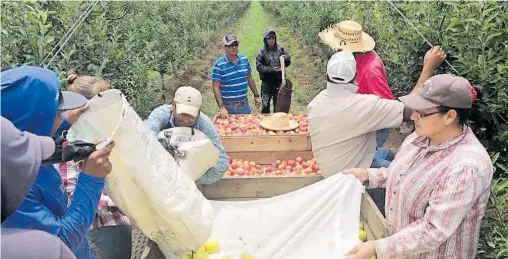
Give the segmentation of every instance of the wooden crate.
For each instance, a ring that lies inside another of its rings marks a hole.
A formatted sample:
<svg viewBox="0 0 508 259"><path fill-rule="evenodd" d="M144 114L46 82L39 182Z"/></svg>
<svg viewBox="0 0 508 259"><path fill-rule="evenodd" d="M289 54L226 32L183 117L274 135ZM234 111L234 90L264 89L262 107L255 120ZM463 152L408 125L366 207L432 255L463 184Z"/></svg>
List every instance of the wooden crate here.
<svg viewBox="0 0 508 259"><path fill-rule="evenodd" d="M223 146L227 153L236 152L268 152L291 151L311 151L312 147L310 137L309 135L267 135L265 136L219 136ZM218 116L216 115L213 119L213 123L217 120Z"/></svg>
<svg viewBox="0 0 508 259"><path fill-rule="evenodd" d="M269 165L273 163L277 160L284 160L282 161L294 160L298 157L302 157L305 160L309 160L313 158L313 154L312 151L276 151L272 152L226 152L233 160L243 159L247 161L253 161L261 165Z"/></svg>
<svg viewBox="0 0 508 259"><path fill-rule="evenodd" d="M312 177L263 177L259 178L251 177L222 179L214 184L198 186L206 198L212 200L250 200L271 197L294 191L321 180L322 176L314 176ZM389 235L387 231L385 219L370 196L366 192L362 195L360 212L361 216L360 221L364 223L364 230L366 231L368 240L373 240L380 239ZM160 259L164 258L162 254L155 243L151 242L146 246L141 259Z"/></svg>

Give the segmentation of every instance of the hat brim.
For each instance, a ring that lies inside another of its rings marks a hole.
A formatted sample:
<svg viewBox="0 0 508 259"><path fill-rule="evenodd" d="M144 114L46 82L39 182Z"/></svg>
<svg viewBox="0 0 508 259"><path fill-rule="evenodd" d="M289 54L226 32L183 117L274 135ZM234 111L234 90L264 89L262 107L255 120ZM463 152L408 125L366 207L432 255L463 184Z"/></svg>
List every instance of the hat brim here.
<svg viewBox="0 0 508 259"><path fill-rule="evenodd" d="M240 44L240 41L236 40L231 42L225 43L224 44L225 46L229 46L236 42L236 43Z"/></svg>
<svg viewBox="0 0 508 259"><path fill-rule="evenodd" d="M289 125L286 127L276 127L271 124L271 122L270 118L265 118L260 122L260 126L266 129L274 131L288 131L296 129L299 125L298 122L297 122L293 120L289 120Z"/></svg>
<svg viewBox="0 0 508 259"><path fill-rule="evenodd" d="M88 101L85 97L77 93L72 92L68 91L62 91L62 100L58 107L58 111L63 111L76 109L85 106Z"/></svg>
<svg viewBox="0 0 508 259"><path fill-rule="evenodd" d="M200 108L198 107L193 106L185 104L177 103L176 104L176 113L179 114L187 114L196 117L198 116Z"/></svg>
<svg viewBox="0 0 508 259"><path fill-rule="evenodd" d="M410 94L405 96L399 97L399 100L407 107L413 110L423 110L433 108L441 106L440 105L429 101L425 99L418 94Z"/></svg>
<svg viewBox="0 0 508 259"><path fill-rule="evenodd" d="M362 32L362 40L359 42L346 45L340 45L340 40L336 38L334 32L334 27L322 31L322 32L318 33L319 38L320 38L322 43L323 43L331 48L336 51L339 50L346 50L354 53L357 52L365 52L372 51L375 47L375 41L371 36L364 32Z"/></svg>

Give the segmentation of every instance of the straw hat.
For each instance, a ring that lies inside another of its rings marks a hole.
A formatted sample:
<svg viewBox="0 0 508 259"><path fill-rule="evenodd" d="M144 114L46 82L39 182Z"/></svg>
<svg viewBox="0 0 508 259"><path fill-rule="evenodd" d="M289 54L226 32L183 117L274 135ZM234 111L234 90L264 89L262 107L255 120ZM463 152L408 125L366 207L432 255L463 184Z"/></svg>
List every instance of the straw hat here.
<svg viewBox="0 0 508 259"><path fill-rule="evenodd" d="M334 50L347 50L351 52L365 52L373 50L375 46L375 43L372 37L364 32L362 25L355 21L350 20L346 20L334 25L333 25L317 34L322 42L330 47Z"/></svg>
<svg viewBox="0 0 508 259"><path fill-rule="evenodd" d="M260 122L260 126L266 129L276 131L287 131L296 129L299 125L298 122L297 122L293 120L289 120L288 115L287 113L280 112L276 113L275 113L271 116L264 119Z"/></svg>

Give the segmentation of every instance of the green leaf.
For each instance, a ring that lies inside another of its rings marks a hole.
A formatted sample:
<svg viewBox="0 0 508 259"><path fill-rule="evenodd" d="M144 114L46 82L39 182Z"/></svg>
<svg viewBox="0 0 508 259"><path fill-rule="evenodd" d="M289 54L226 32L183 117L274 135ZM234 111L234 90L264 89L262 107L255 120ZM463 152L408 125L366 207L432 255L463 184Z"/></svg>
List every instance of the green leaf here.
<svg viewBox="0 0 508 259"><path fill-rule="evenodd" d="M42 19L42 22L45 23L46 23L48 17L48 13L44 12L46 11L42 11L39 13Z"/></svg>

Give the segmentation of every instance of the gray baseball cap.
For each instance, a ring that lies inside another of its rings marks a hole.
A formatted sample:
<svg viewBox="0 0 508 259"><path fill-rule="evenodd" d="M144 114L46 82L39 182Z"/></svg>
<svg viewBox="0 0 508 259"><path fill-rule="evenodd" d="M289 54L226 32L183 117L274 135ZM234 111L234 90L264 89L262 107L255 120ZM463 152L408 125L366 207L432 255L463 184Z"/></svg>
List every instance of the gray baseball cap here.
<svg viewBox="0 0 508 259"><path fill-rule="evenodd" d="M2 222L18 208L36 179L42 160L49 158L55 152L55 143L51 137L42 136L38 136L28 132L23 132L17 129L10 121L1 116L1 209L2 207L1 218Z"/></svg>
<svg viewBox="0 0 508 259"><path fill-rule="evenodd" d="M434 76L425 81L419 93L415 93L400 97L399 100L405 104L409 108L415 110L422 110L442 106L453 108L464 109L471 108L473 102L472 87L469 81L465 78L448 74L443 74Z"/></svg>

